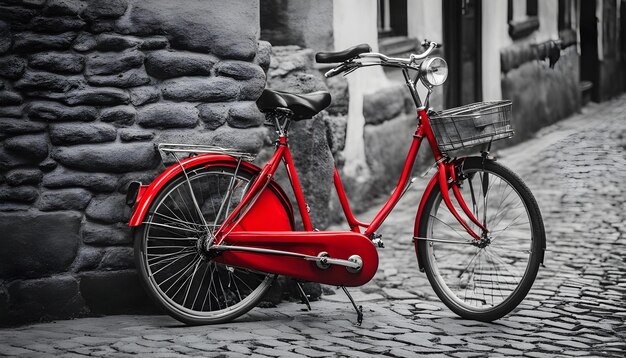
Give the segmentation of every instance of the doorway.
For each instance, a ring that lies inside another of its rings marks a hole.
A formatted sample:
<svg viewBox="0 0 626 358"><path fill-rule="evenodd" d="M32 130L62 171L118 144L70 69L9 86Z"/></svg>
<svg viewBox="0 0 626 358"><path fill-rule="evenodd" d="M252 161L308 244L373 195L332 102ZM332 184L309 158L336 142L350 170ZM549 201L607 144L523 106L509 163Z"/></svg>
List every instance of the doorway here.
<svg viewBox="0 0 626 358"><path fill-rule="evenodd" d="M580 44L581 48L580 67L580 78L583 91L590 90L591 100L599 102L599 75L598 42L598 27L597 29L598 20L596 16L596 0L580 1Z"/></svg>
<svg viewBox="0 0 626 358"><path fill-rule="evenodd" d="M450 108L482 100L481 39L481 13L482 7L481 0L462 0L458 1L443 1L444 27L444 48L445 58L449 65L449 75L447 83L444 87L445 107Z"/></svg>

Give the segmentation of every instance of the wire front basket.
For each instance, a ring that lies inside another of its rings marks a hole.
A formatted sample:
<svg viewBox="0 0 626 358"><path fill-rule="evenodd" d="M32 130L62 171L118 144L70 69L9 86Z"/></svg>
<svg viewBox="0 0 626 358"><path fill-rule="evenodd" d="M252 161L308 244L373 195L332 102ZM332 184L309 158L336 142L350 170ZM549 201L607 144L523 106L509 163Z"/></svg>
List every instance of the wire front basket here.
<svg viewBox="0 0 626 358"><path fill-rule="evenodd" d="M511 137L515 134L511 125L512 102L508 100L502 101L479 102L438 112L430 117L430 122L440 150L444 152L463 149L483 144L489 144L494 141Z"/></svg>

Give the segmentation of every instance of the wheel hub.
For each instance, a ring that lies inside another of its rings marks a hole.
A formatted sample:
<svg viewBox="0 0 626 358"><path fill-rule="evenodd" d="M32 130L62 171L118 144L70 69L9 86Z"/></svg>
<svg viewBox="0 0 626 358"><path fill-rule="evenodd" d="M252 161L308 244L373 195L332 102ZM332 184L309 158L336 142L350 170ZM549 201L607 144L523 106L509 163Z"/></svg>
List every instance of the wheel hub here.
<svg viewBox="0 0 626 358"><path fill-rule="evenodd" d="M488 235L483 235L483 237L479 240L475 240L473 243L473 245L479 248L484 248L490 245L491 241L491 237L487 236Z"/></svg>
<svg viewBox="0 0 626 358"><path fill-rule="evenodd" d="M213 236L209 233L204 233L196 242L196 250L197 252L203 260L208 261L214 258L220 254L217 250L209 250L214 244L214 240L210 240Z"/></svg>

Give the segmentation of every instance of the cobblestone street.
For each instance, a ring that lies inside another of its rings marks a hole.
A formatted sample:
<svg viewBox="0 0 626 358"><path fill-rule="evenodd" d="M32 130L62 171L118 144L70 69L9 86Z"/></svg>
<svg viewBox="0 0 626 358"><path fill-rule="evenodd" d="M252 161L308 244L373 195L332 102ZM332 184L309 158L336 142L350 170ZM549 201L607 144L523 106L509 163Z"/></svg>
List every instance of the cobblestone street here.
<svg viewBox="0 0 626 358"><path fill-rule="evenodd" d="M373 281L359 289L350 289L355 299L364 308L364 321L361 327L356 325L356 314L341 291L312 303L313 310L308 313L300 303L284 303L275 308L256 308L235 322L216 326L186 327L167 316L112 316L45 323L0 330L0 355L33 357L46 355L123 357L138 353L153 356L227 356L310 357L384 355L398 357L421 356L456 357L489 356L607 356L624 357L626 353L626 235L626 95L615 100L585 107L582 113L541 130L536 138L496 153L500 162L519 174L533 191L541 208L547 232L547 249L545 262L530 293L516 311L491 324L460 319L443 305L432 291L425 275L419 272L412 241L414 219L420 195L428 179L419 179L379 231L385 240L386 248L380 250L379 271ZM377 211L377 207L358 217L368 220ZM417 168L416 175L425 168Z"/></svg>

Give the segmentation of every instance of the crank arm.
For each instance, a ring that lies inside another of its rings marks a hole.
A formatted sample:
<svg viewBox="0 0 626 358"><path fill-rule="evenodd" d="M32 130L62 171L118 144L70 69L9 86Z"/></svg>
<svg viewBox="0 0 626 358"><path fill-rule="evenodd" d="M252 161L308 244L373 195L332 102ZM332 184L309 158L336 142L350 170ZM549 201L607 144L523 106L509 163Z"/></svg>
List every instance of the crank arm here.
<svg viewBox="0 0 626 358"><path fill-rule="evenodd" d="M363 265L361 257L357 255L352 255L348 260L331 258L326 252L321 252L318 256L314 256L288 251L277 250L261 248L224 245L215 245L210 248L210 250L223 251L239 251L266 254L281 255L301 258L308 261L315 261L320 269L325 269L330 267L330 265L336 265L345 267L350 272L359 272Z"/></svg>

